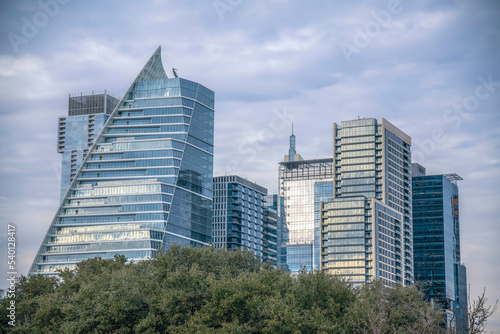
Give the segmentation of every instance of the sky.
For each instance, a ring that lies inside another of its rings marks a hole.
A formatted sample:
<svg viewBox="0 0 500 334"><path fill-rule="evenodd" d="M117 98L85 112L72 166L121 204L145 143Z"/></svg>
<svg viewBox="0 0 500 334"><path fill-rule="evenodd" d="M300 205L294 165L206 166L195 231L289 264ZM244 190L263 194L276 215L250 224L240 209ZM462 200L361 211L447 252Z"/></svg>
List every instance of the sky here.
<svg viewBox="0 0 500 334"><path fill-rule="evenodd" d="M215 175L237 174L268 188L271 194L277 191L278 164L287 152L292 123L297 140L297 152L306 159L325 158L332 156L332 124L361 117L385 118L411 136L413 160L425 166L428 174L456 173L464 179L460 182L461 258L467 267L471 295L474 299L485 289L491 303L500 298L500 205L500 2L493 0L396 0L351 2L336 0L208 0L159 1L2 0L0 4L0 250L0 287L6 288L7 223L16 225L17 272L26 275L59 204L59 191L61 156L56 152L58 116L67 115L68 95L106 91L120 98L157 47L161 44L163 62L169 76L174 66L181 77L198 82L215 91L216 101L215 136ZM491 319L488 327L489 331L500 332L500 314L499 310Z"/></svg>

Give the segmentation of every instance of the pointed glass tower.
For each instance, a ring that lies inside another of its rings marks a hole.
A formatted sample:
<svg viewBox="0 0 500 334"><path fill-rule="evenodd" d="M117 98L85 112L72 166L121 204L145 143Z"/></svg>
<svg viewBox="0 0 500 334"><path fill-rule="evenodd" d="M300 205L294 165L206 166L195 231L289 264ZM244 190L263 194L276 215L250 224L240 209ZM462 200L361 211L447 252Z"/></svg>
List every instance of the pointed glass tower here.
<svg viewBox="0 0 500 334"><path fill-rule="evenodd" d="M288 153L289 154L284 156L284 162L304 161L303 160L303 159L296 151L296 138L293 132L293 122L292 125L292 133L290 137L290 144Z"/></svg>
<svg viewBox="0 0 500 334"><path fill-rule="evenodd" d="M290 161L294 161L296 159L294 159L296 154L296 150L295 148L296 144L296 140L295 136L293 132L293 122L292 125L292 133L290 137L289 158Z"/></svg>
<svg viewBox="0 0 500 334"><path fill-rule="evenodd" d="M122 254L131 260L137 261L149 258L159 249L163 249L175 243L185 246L197 246L208 245L210 241L212 212L214 103L214 92L197 83L180 78L167 78L161 60L161 51L159 47L144 67L111 115L82 164L62 201L30 269L30 274L56 274L57 269L72 268L78 262L91 257L111 258L116 254Z"/></svg>

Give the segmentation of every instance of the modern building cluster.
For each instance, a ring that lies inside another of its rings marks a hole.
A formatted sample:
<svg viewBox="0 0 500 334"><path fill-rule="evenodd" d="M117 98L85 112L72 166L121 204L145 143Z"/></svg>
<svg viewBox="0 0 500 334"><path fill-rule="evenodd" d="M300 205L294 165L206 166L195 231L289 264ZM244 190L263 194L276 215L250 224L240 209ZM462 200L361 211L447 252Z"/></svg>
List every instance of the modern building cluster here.
<svg viewBox="0 0 500 334"><path fill-rule="evenodd" d="M332 146L333 156L327 159L304 160L296 152L294 135L290 142L290 150L294 155L287 155L279 168L279 188L284 200L287 236L281 240L280 259L293 273L303 268L315 270L322 269L350 280L354 284L366 283L375 279L384 281L388 285L398 283L406 285L413 285L413 258L411 204L411 170L410 137L383 118L381 124L375 119L368 118L342 122L340 126L334 123L333 128L334 133Z"/></svg>
<svg viewBox="0 0 500 334"><path fill-rule="evenodd" d="M396 284L409 286L418 283L426 295L440 305L450 318L464 319L467 302L465 269L460 259L460 243L457 174L425 175L425 168L411 162L411 137L385 119L363 118L333 123L332 156L306 160L297 152L295 136L292 131L288 153L279 165L278 194L269 194L267 189L238 175L213 176L214 119L214 92L199 84L179 77L175 71L172 78L167 77L158 48L120 101L107 94L70 96L68 115L59 119L58 153L62 153L61 203L31 267L30 274L56 274L58 269L73 268L80 261L93 257L110 258L121 253L134 262L151 258L155 252L175 243L185 246L212 246L216 248L249 250L264 261L283 267L292 272L322 270L342 277L357 285L379 280L390 286Z"/></svg>

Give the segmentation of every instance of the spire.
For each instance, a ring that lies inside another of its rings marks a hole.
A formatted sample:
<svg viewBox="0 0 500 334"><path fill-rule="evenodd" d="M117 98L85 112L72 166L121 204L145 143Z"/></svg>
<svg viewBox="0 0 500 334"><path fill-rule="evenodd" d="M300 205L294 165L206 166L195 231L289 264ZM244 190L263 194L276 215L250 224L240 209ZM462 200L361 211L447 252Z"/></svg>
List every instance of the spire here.
<svg viewBox="0 0 500 334"><path fill-rule="evenodd" d="M294 160L296 153L296 146L295 148L296 142L295 136L293 133L293 122L292 125L292 133L290 137L290 141L289 154L288 153L290 161L294 161Z"/></svg>
<svg viewBox="0 0 500 334"><path fill-rule="evenodd" d="M148 81L164 79L168 78L162 64L161 55L161 46L159 46L143 68L139 74L134 82Z"/></svg>

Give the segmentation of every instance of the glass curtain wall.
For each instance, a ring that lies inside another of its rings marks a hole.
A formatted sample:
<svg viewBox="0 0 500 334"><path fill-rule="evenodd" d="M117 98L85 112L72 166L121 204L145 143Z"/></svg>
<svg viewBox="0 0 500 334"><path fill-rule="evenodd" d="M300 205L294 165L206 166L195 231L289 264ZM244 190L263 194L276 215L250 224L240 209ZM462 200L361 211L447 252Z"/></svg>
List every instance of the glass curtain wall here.
<svg viewBox="0 0 500 334"><path fill-rule="evenodd" d="M159 249L165 248L174 243L195 246L208 245L211 240L213 157L214 93L200 84L180 78L167 78L161 62L161 56L159 48L145 66L105 125L96 142L91 148L61 204L31 268L30 273L55 274L58 269L73 268L78 261L92 257L112 258L116 254L122 254L135 261L149 258Z"/></svg>

